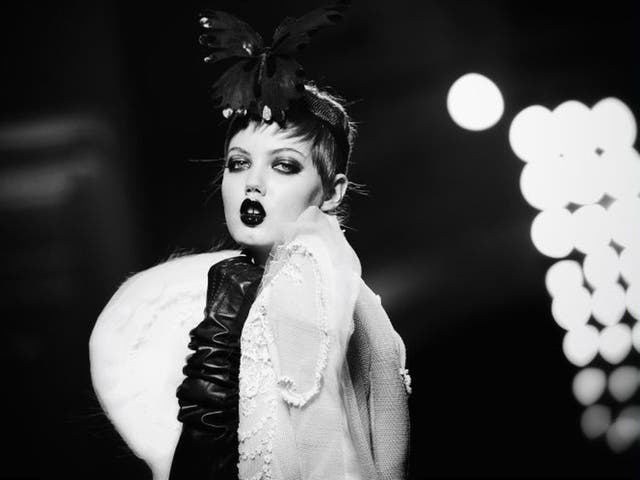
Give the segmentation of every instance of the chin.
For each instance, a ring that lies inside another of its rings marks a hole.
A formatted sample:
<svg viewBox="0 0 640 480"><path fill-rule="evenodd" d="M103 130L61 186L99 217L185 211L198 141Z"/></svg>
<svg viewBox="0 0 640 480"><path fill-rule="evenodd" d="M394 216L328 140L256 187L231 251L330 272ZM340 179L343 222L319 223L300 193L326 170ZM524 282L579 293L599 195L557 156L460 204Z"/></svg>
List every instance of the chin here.
<svg viewBox="0 0 640 480"><path fill-rule="evenodd" d="M249 227L241 223L236 226L230 234L235 241L244 248L264 250L270 250L274 243L274 240L266 228L261 225L254 227Z"/></svg>

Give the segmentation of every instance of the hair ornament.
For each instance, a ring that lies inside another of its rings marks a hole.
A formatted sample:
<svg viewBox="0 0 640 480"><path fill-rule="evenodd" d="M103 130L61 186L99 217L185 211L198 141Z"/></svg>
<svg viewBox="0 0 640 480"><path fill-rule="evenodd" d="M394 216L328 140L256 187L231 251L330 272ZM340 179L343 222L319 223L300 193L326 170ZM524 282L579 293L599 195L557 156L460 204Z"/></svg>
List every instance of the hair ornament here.
<svg viewBox="0 0 640 480"><path fill-rule="evenodd" d="M306 93L306 83L305 72L294 56L309 44L311 36L319 30L339 22L349 5L349 0L342 0L337 4L316 9L297 19L286 17L275 30L271 46L266 47L261 37L250 25L230 14L219 11L205 11L199 15L199 22L204 31L198 40L207 50L206 63L214 63L222 61L232 63L213 85L212 92L214 107L222 108L223 117L228 118L235 114L245 115L250 113L268 122L273 120L283 122L292 102L302 99Z"/></svg>

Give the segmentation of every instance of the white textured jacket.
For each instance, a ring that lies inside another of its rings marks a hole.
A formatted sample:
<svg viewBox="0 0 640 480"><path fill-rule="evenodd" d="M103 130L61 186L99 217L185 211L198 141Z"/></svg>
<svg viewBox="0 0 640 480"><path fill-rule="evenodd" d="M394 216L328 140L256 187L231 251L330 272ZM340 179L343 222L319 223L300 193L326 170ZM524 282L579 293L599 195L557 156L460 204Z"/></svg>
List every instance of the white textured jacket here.
<svg viewBox="0 0 640 480"><path fill-rule="evenodd" d="M156 480L168 478L173 453L182 427L177 420L178 404L174 392L183 379L181 369L188 352L188 332L200 322L205 301L207 272L212 264L238 253L232 250L176 258L134 275L121 286L98 318L90 340L91 373L95 391L103 409L132 451L149 465ZM344 372L348 372L348 379L338 380L342 410L349 449L338 462L356 461L356 472L349 468L335 470L343 478L382 479L403 479L406 475L409 439L408 395L410 391L410 379L405 368L405 347L382 307L380 300L359 277L359 264L358 275L352 286L354 290L349 316L353 321L333 347L342 340L349 342L338 358L347 359ZM284 382L278 408L292 412L290 431L298 444L281 459L286 478L326 478L313 466L323 451L336 453L329 446L305 444L304 435L336 420L326 395L335 382L326 368L319 382L311 395L305 396ZM323 250L313 238L307 245L316 253ZM241 366L241 376L248 377L249 368ZM294 376L300 370L282 368ZM277 429L286 437L282 424L280 419ZM333 277L331 284L341 281L341 277ZM317 423L323 414L327 420ZM336 252L335 247L324 251Z"/></svg>

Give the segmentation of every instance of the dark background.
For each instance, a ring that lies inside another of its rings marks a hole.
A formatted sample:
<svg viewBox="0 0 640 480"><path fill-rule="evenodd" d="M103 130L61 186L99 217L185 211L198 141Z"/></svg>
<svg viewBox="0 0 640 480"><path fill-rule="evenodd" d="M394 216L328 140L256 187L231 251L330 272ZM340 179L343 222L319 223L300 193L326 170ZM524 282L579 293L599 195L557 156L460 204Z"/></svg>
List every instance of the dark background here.
<svg viewBox="0 0 640 480"><path fill-rule="evenodd" d="M638 449L614 455L601 438L591 441L582 436L579 421L583 408L573 397L570 386L576 370L561 353L563 332L553 320L543 278L552 261L534 250L528 231L536 211L522 199L518 180L523 165L508 147L508 127L515 114L527 106L538 103L551 108L570 98L590 105L607 96L618 97L640 116L639 14L637 1L566 2L359 0L341 25L318 35L300 59L309 75L354 101L350 111L361 126L351 178L368 186L369 196L352 197L348 237L361 259L365 281L377 292L408 348L408 364L413 378L411 475L413 479L445 477L639 477ZM216 72L201 62L196 15L202 5L229 11L248 21L268 39L282 16L303 14L322 1L102 2L21 2L2 8L0 163L0 216L3 242L2 295L4 442L0 478L151 478L144 464L130 453L101 412L90 383L87 342L96 317L117 287L130 273L150 267L177 250L205 250L224 235L221 203L211 186L219 164L188 161L222 155L223 122L208 102L207 92ZM499 124L485 132L469 132L454 125L445 108L448 89L460 75L476 71L494 80L505 97L505 112ZM627 361L639 363L636 351Z"/></svg>

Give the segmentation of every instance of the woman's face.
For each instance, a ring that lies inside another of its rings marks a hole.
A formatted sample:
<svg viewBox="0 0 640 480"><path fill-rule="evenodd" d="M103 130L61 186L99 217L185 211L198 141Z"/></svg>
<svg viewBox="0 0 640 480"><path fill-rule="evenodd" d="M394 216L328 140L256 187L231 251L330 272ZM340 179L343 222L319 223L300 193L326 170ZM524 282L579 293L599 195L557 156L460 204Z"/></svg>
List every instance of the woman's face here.
<svg viewBox="0 0 640 480"><path fill-rule="evenodd" d="M235 241L252 252L259 263L264 263L272 247L283 240L285 224L296 220L305 209L312 205L321 206L323 199L323 190L321 178L311 159L311 142L288 136L276 123L262 124L251 122L247 128L238 132L229 142L221 188L226 222L230 234Z"/></svg>

